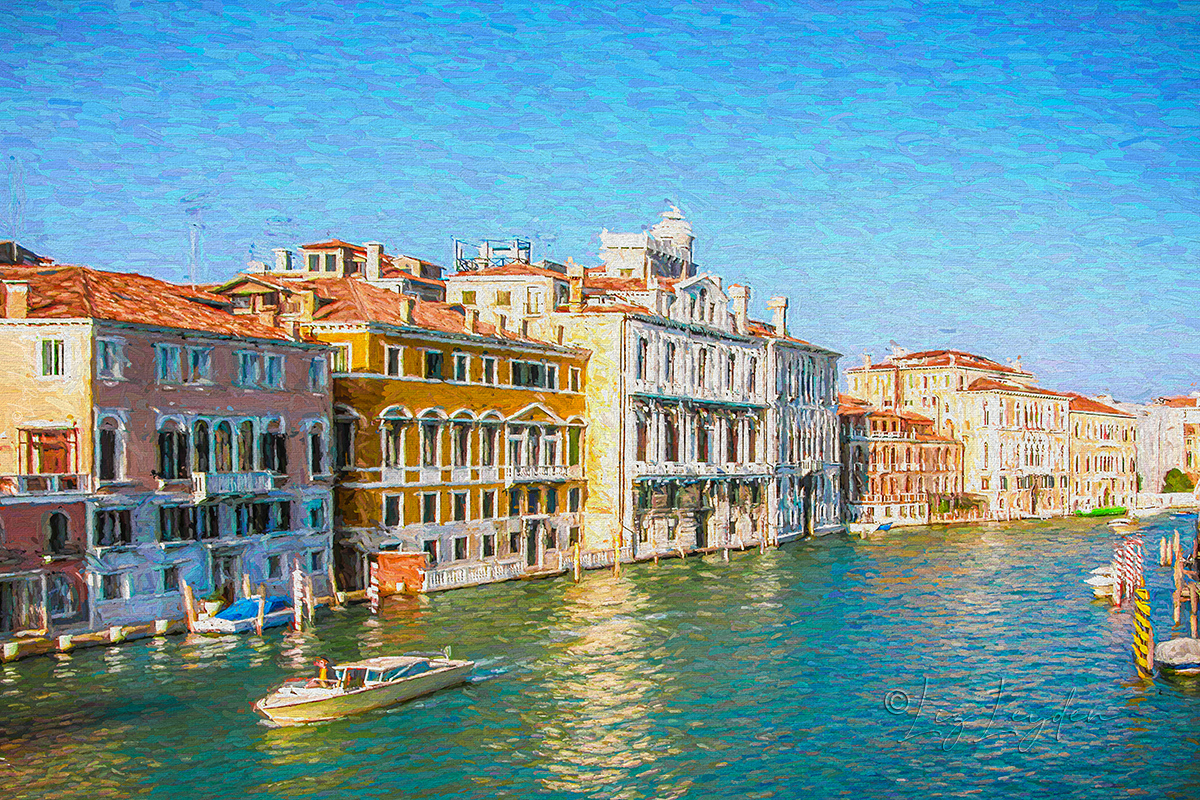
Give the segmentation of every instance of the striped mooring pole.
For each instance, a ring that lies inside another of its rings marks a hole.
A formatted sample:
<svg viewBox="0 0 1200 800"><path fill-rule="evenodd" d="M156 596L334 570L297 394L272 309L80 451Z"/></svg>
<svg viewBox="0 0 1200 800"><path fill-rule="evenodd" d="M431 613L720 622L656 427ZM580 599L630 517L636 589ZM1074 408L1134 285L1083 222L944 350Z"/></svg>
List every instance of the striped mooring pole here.
<svg viewBox="0 0 1200 800"><path fill-rule="evenodd" d="M1137 585L1133 592L1134 624L1133 654L1139 677L1148 679L1152 677L1154 664L1154 639L1152 626L1150 620L1150 610L1147 591L1144 585Z"/></svg>

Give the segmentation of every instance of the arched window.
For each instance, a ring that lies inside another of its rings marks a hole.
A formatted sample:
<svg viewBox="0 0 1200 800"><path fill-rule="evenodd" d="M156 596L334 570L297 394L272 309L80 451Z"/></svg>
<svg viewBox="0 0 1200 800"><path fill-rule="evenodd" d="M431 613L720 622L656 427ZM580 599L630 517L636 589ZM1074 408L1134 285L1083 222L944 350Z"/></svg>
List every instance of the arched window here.
<svg viewBox="0 0 1200 800"><path fill-rule="evenodd" d="M253 423L248 419L239 424L238 429L237 456L238 472L251 472L254 468L254 430Z"/></svg>
<svg viewBox="0 0 1200 800"><path fill-rule="evenodd" d="M124 469L124 455L120 424L118 420L112 417L106 417L100 422L98 434L98 478L102 481L112 481L121 479Z"/></svg>
<svg viewBox="0 0 1200 800"><path fill-rule="evenodd" d="M441 420L432 416L426 416L421 419L420 426L421 465L425 467L436 467L441 466L440 438L441 432Z"/></svg>
<svg viewBox="0 0 1200 800"><path fill-rule="evenodd" d="M69 538L69 520L66 514L56 511L48 514L45 522L46 550L49 555L63 555L68 552Z"/></svg>
<svg viewBox="0 0 1200 800"><path fill-rule="evenodd" d="M398 468L406 465L404 432L411 421L409 414L402 409L393 407L385 410L381 416L381 427L383 466L387 468Z"/></svg>
<svg viewBox="0 0 1200 800"><path fill-rule="evenodd" d="M193 436L195 459L195 468L197 472L206 473L211 470L211 455L210 428L208 422L204 420L198 420L193 427Z"/></svg>
<svg viewBox="0 0 1200 800"><path fill-rule="evenodd" d="M215 427L214 442L214 467L216 472L221 473L233 472L233 436L231 423L227 421L222 421Z"/></svg>
<svg viewBox="0 0 1200 800"><path fill-rule="evenodd" d="M174 420L169 420L163 424L158 436L158 444L159 474L161 478L168 480L174 480L188 477L189 470L188 432Z"/></svg>

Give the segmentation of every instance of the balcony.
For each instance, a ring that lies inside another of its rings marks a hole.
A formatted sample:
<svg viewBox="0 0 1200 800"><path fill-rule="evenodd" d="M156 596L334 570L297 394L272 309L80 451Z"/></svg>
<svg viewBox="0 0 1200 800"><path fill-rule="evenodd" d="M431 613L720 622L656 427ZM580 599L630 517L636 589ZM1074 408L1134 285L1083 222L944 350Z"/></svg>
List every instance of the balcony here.
<svg viewBox="0 0 1200 800"><path fill-rule="evenodd" d="M252 471L254 472L202 473L194 473L191 479L191 492L198 500L216 496L243 495L270 492L275 486L275 474L269 471Z"/></svg>
<svg viewBox="0 0 1200 800"><path fill-rule="evenodd" d="M90 490L90 474L50 474L6 475L0 477L0 495L18 496L23 495L39 495L65 493L86 492Z"/></svg>
<svg viewBox="0 0 1200 800"><path fill-rule="evenodd" d="M549 481L564 481L568 479L568 467L564 465L510 465L507 469L507 483Z"/></svg>

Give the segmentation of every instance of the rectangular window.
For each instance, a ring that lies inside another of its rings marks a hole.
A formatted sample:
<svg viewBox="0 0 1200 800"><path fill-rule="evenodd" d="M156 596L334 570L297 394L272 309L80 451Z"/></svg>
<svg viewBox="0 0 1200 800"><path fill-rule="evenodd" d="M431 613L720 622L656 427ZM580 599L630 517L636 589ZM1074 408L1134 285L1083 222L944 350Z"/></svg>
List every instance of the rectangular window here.
<svg viewBox="0 0 1200 800"><path fill-rule="evenodd" d="M326 505L324 500L319 500L308 505L308 523L310 528L319 530L324 528L326 524Z"/></svg>
<svg viewBox="0 0 1200 800"><path fill-rule="evenodd" d="M309 553L308 565L310 573L323 573L325 570L325 552L322 550L314 550Z"/></svg>
<svg viewBox="0 0 1200 800"><path fill-rule="evenodd" d="M203 540L220 538L220 526L218 504L206 504L190 507L191 523L196 539Z"/></svg>
<svg viewBox="0 0 1200 800"><path fill-rule="evenodd" d="M384 525L388 527L395 527L402 524L402 495L384 495Z"/></svg>
<svg viewBox="0 0 1200 800"><path fill-rule="evenodd" d="M552 487L547 489L546 500L546 514L552 514L557 513L558 507L558 489Z"/></svg>
<svg viewBox="0 0 1200 800"><path fill-rule="evenodd" d="M521 534L518 532L510 532L509 537L509 554L514 555L520 553L521 549Z"/></svg>
<svg viewBox="0 0 1200 800"><path fill-rule="evenodd" d="M348 343L334 345L332 370L336 373L348 373L351 371L352 361L351 345Z"/></svg>
<svg viewBox="0 0 1200 800"><path fill-rule="evenodd" d="M575 392L581 391L581 369L572 367L569 371L569 387L570 391Z"/></svg>
<svg viewBox="0 0 1200 800"><path fill-rule="evenodd" d="M182 380L186 383L206 383L211 381L211 358L212 348L204 347L188 347L183 349Z"/></svg>
<svg viewBox="0 0 1200 800"><path fill-rule="evenodd" d="M161 506L159 510L159 519L158 542L175 542L189 540L193 538L192 524L194 520L193 510L187 506Z"/></svg>
<svg viewBox="0 0 1200 800"><path fill-rule="evenodd" d="M156 344L155 348L156 354L156 375L159 383L173 383L181 381L181 347L174 345Z"/></svg>
<svg viewBox="0 0 1200 800"><path fill-rule="evenodd" d="M333 273L337 271L337 254L324 254L325 272Z"/></svg>
<svg viewBox="0 0 1200 800"><path fill-rule="evenodd" d="M577 488L568 489L568 512L578 512L580 508L581 489Z"/></svg>
<svg viewBox="0 0 1200 800"><path fill-rule="evenodd" d="M93 540L96 547L102 547L128 545L132 544L131 510L127 509L96 511L93 516Z"/></svg>
<svg viewBox="0 0 1200 800"><path fill-rule="evenodd" d="M462 292L461 301L463 305L475 305L477 301L476 296L476 291L472 290L467 290Z"/></svg>
<svg viewBox="0 0 1200 800"><path fill-rule="evenodd" d="M64 376L64 359L65 345L62 339L47 339L41 341L41 376Z"/></svg>
<svg viewBox="0 0 1200 800"><path fill-rule="evenodd" d="M557 365L550 364L545 366L545 388L557 390L558 388L557 371Z"/></svg>
<svg viewBox="0 0 1200 800"><path fill-rule="evenodd" d="M496 384L496 358L484 356L482 360L482 383L492 385Z"/></svg>
<svg viewBox="0 0 1200 800"><path fill-rule="evenodd" d="M464 383L468 381L468 376L469 360L467 355L463 354L454 354L454 381Z"/></svg>
<svg viewBox="0 0 1200 800"><path fill-rule="evenodd" d="M160 592L165 594L170 593L177 593L180 591L179 572L178 566L169 566L160 571Z"/></svg>
<svg viewBox="0 0 1200 800"><path fill-rule="evenodd" d="M426 351L424 355L424 378L434 380L443 380L443 353L439 351Z"/></svg>
<svg viewBox="0 0 1200 800"><path fill-rule="evenodd" d="M526 292L526 313L532 315L538 315L543 312L544 304L544 295L541 290L530 287Z"/></svg>
<svg viewBox="0 0 1200 800"><path fill-rule="evenodd" d="M546 365L540 363L513 361L512 366L512 386L518 386L543 388L548 385Z"/></svg>
<svg viewBox="0 0 1200 800"><path fill-rule="evenodd" d="M261 369L261 358L258 353L246 351L239 351L236 353L237 373L235 379L235 385L244 388L256 387L260 381Z"/></svg>
<svg viewBox="0 0 1200 800"><path fill-rule="evenodd" d="M394 377L402 376L403 372L403 348L398 346L386 346L386 375Z"/></svg>
<svg viewBox="0 0 1200 800"><path fill-rule="evenodd" d="M123 599L126 595L126 582L124 574L106 574L101 576L101 599L106 600L110 600Z"/></svg>
<svg viewBox="0 0 1200 800"><path fill-rule="evenodd" d="M328 372L326 358L323 356L312 358L309 365L308 380L308 386L310 391L317 392L322 392L326 389L328 382Z"/></svg>
<svg viewBox="0 0 1200 800"><path fill-rule="evenodd" d="M272 389L280 389L284 388L285 374L284 370L285 364L283 355L266 355L266 386Z"/></svg>
<svg viewBox="0 0 1200 800"><path fill-rule="evenodd" d="M495 518L496 506L495 508L496 494L496 490L484 490L481 494L481 504L482 508L481 515L482 519L491 519Z"/></svg>
<svg viewBox="0 0 1200 800"><path fill-rule="evenodd" d="M644 338L639 338L637 344L635 366L635 377L640 380L645 380L647 375L647 365L649 354L649 342Z"/></svg>
<svg viewBox="0 0 1200 800"><path fill-rule="evenodd" d="M423 549L427 556L428 562L431 567L438 563L438 542L435 540L428 540L423 543Z"/></svg>
<svg viewBox="0 0 1200 800"><path fill-rule="evenodd" d="M308 253L306 259L308 271L316 272L320 270L320 254L312 253Z"/></svg>
<svg viewBox="0 0 1200 800"><path fill-rule="evenodd" d="M545 550L552 550L557 548L557 539L555 531L551 528L547 528L544 533L543 544Z"/></svg>
<svg viewBox="0 0 1200 800"><path fill-rule="evenodd" d="M519 489L513 489L509 491L509 517L516 517L521 515L521 493Z"/></svg>
<svg viewBox="0 0 1200 800"><path fill-rule="evenodd" d="M541 514L541 490L537 488L529 488L527 494L527 514Z"/></svg>
<svg viewBox="0 0 1200 800"><path fill-rule="evenodd" d="M467 537L454 537L454 560L465 560L468 556L468 541Z"/></svg>
<svg viewBox="0 0 1200 800"><path fill-rule="evenodd" d="M97 343L97 362L96 369L98 379L120 380L123 375L124 358L123 353L123 345L120 341L99 339Z"/></svg>
<svg viewBox="0 0 1200 800"><path fill-rule="evenodd" d="M282 558L278 555L269 555L267 562L267 577L270 579L278 579L282 577Z"/></svg>
<svg viewBox="0 0 1200 800"><path fill-rule="evenodd" d="M498 291L496 294L496 306L511 307L511 291Z"/></svg>
<svg viewBox="0 0 1200 800"><path fill-rule="evenodd" d="M453 500L453 519L456 521L465 521L468 517L468 494L465 492L456 492L452 494Z"/></svg>
<svg viewBox="0 0 1200 800"><path fill-rule="evenodd" d="M486 534L482 536L482 557L493 557L495 554L495 534Z"/></svg>
<svg viewBox="0 0 1200 800"><path fill-rule="evenodd" d="M422 523L437 523L437 515L438 493L423 493L421 497L422 507Z"/></svg>

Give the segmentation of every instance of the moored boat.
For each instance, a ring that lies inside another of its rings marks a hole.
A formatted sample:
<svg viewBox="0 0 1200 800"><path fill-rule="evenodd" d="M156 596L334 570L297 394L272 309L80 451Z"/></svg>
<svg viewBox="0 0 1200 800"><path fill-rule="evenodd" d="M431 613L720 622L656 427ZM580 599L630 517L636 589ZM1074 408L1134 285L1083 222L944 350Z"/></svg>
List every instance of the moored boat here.
<svg viewBox="0 0 1200 800"><path fill-rule="evenodd" d="M290 679L272 693L253 704L254 710L278 725L293 725L328 720L389 706L465 682L471 675L475 662L417 655L378 657L336 665L322 665L319 677Z"/></svg>
<svg viewBox="0 0 1200 800"><path fill-rule="evenodd" d="M1176 638L1158 644L1155 648L1154 656L1155 662L1163 673L1182 675L1200 675L1200 639L1188 638Z"/></svg>
<svg viewBox="0 0 1200 800"><path fill-rule="evenodd" d="M226 609L213 616L196 621L194 628L196 632L221 634L244 633L256 629L259 612L263 612L263 628L275 627L287 624L293 617L293 609L289 601L283 597L267 597L264 604L258 596L240 599Z"/></svg>

